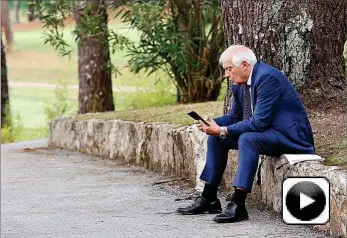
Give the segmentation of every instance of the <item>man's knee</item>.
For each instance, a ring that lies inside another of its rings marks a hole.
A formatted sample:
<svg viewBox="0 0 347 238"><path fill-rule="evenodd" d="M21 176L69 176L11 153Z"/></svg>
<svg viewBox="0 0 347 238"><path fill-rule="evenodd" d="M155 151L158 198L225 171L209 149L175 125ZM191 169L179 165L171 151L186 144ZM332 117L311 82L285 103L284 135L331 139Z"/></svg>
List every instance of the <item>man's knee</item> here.
<svg viewBox="0 0 347 238"><path fill-rule="evenodd" d="M253 145L257 137L256 133L252 132L246 132L242 134L241 134L238 141L238 146L239 148L243 146L248 146Z"/></svg>
<svg viewBox="0 0 347 238"><path fill-rule="evenodd" d="M207 146L207 151L208 155L211 155L211 153L215 155L221 156L223 157L225 153L226 155L229 149L224 148L223 144L219 138L215 136L210 136L208 137Z"/></svg>

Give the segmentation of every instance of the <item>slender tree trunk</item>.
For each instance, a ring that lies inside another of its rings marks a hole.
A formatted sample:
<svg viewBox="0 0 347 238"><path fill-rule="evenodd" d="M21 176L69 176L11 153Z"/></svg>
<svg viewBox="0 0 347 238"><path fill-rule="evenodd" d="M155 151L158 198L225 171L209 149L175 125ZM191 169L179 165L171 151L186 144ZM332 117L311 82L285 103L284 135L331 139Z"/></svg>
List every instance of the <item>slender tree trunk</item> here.
<svg viewBox="0 0 347 238"><path fill-rule="evenodd" d="M341 0L330 1L318 0L294 1L288 0L221 0L225 37L227 45L236 44L243 44L252 48L260 59L278 68L284 72L299 91L306 106L311 109L322 110L341 110L346 111L346 88L347 82L344 73L343 47L347 37L347 0Z"/></svg>
<svg viewBox="0 0 347 238"><path fill-rule="evenodd" d="M28 4L28 8L27 13L28 21L30 22L34 21L36 17L35 18L34 7L30 4Z"/></svg>
<svg viewBox="0 0 347 238"><path fill-rule="evenodd" d="M181 93L179 87L176 86L177 97L176 98L176 103L180 103L181 101Z"/></svg>
<svg viewBox="0 0 347 238"><path fill-rule="evenodd" d="M1 1L1 26L4 30L6 41L6 46L7 46L6 50L10 50L9 49L13 44L13 33L11 24L9 8L8 3L8 1Z"/></svg>
<svg viewBox="0 0 347 238"><path fill-rule="evenodd" d="M14 1L15 8L15 12L16 22L18 25L20 22L20 0L16 0L18 1Z"/></svg>
<svg viewBox="0 0 347 238"><path fill-rule="evenodd" d="M6 120L6 118L10 118L5 114L10 113L9 106L9 94L8 85L7 72L6 57L3 43L1 38L1 128L2 128L8 123Z"/></svg>
<svg viewBox="0 0 347 238"><path fill-rule="evenodd" d="M113 99L111 75L111 65L108 39L107 36L107 15L104 3L104 1L99 0L97 1L78 1L78 11L76 14L76 30L84 24L88 24L88 17L96 16L95 21L99 21L100 31L89 34L89 33L82 37L81 43L78 47L78 66L79 88L79 112L80 114L92 112L98 112L111 111L115 110ZM96 19L98 16L102 18L101 20Z"/></svg>

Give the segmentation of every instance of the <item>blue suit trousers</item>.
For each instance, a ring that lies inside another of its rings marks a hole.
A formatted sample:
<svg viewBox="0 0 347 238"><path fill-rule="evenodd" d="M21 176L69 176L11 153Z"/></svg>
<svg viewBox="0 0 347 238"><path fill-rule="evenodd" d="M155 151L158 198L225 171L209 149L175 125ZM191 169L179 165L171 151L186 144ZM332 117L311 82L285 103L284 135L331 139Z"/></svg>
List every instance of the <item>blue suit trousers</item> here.
<svg viewBox="0 0 347 238"><path fill-rule="evenodd" d="M250 192L251 191L254 179L258 166L259 155L279 156L286 151L290 151L290 148L285 148L287 138L272 129L261 132L247 132L242 134L238 137L228 136L223 140L215 136L209 136L207 144L207 150L206 163L200 178L207 183L219 186L227 164L228 150L233 149L238 150L239 159L238 160L238 167L236 175L234 179L233 186L243 188Z"/></svg>

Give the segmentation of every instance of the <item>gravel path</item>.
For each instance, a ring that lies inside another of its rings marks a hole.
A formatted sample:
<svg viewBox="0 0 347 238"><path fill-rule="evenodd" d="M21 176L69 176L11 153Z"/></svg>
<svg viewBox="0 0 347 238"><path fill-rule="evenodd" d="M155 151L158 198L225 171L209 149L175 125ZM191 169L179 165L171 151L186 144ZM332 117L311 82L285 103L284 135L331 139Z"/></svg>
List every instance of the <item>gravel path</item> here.
<svg viewBox="0 0 347 238"><path fill-rule="evenodd" d="M327 237L323 234L316 232L307 227L286 225L281 221L279 216L265 209L249 208L250 220L234 224L217 224L212 221L213 215L185 216L178 215L173 212L177 207L191 203L191 200L174 201L178 198L185 198L192 193L192 189L182 189L162 183L157 185L153 183L167 179L159 174L148 172L141 168L124 165L118 165L114 162L75 152L57 149L48 149L45 140L1 145L1 237L46 237L181 237L315 237Z"/></svg>

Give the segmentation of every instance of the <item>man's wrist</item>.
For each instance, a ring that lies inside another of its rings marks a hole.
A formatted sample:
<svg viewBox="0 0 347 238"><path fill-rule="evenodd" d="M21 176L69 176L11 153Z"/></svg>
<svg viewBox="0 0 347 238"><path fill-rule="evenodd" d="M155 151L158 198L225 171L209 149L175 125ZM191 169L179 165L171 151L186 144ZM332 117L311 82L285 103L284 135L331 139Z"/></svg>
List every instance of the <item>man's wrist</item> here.
<svg viewBox="0 0 347 238"><path fill-rule="evenodd" d="M220 127L220 132L219 136L221 139L225 139L227 135L227 133L226 135L227 131L226 127L222 127L224 126Z"/></svg>
<svg viewBox="0 0 347 238"><path fill-rule="evenodd" d="M226 136L228 136L228 132L227 127L223 127L224 129L224 133L225 131Z"/></svg>

